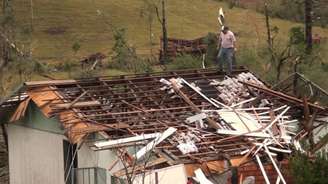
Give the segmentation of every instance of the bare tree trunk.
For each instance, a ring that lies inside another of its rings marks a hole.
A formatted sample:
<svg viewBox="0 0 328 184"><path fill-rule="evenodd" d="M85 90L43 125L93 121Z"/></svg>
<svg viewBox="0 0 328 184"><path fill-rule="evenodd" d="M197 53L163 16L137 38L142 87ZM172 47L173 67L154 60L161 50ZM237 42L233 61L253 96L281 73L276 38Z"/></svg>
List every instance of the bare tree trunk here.
<svg viewBox="0 0 328 184"><path fill-rule="evenodd" d="M165 1L166 0L162 0L162 25L163 41L163 59L164 63L167 61L168 57L167 53L168 51L168 38L167 34L166 19Z"/></svg>
<svg viewBox="0 0 328 184"><path fill-rule="evenodd" d="M276 81L279 82L280 81L282 66L283 68L283 61L279 61L276 69L277 72L276 77Z"/></svg>
<svg viewBox="0 0 328 184"><path fill-rule="evenodd" d="M265 1L264 5L265 17L266 21L267 35L267 40L269 49L272 50L272 39L270 25L269 16L267 4Z"/></svg>
<svg viewBox="0 0 328 184"><path fill-rule="evenodd" d="M264 10L266 25L267 34L267 38L268 50L271 55L271 64L274 65L275 65L277 57L276 59L273 46L273 40L271 32L270 19L268 9L267 2L264 2ZM278 81L280 77L280 71L277 70L280 70L280 66L276 66L277 73L276 80ZM269 67L268 70L270 69Z"/></svg>
<svg viewBox="0 0 328 184"><path fill-rule="evenodd" d="M160 16L159 9L156 5L156 12L158 20L160 23L162 27L162 33L161 46L160 61L163 65L168 59L168 38L167 34L166 19L165 1L166 0L161 0L161 14Z"/></svg>
<svg viewBox="0 0 328 184"><path fill-rule="evenodd" d="M9 26L11 25L6 25L9 23L3 23L2 28L3 34L4 36L2 36L1 37L1 58L2 62L0 62L0 69L4 67L8 64L10 56L10 49L5 37L3 37L6 36L8 36L10 31L9 30ZM8 12L9 12L10 4L9 0L3 0L2 6L3 16L3 17L8 18L8 16L10 16Z"/></svg>
<svg viewBox="0 0 328 184"><path fill-rule="evenodd" d="M312 23L313 5L313 0L305 0L305 30L306 48L306 52L309 54L311 54L312 50Z"/></svg>
<svg viewBox="0 0 328 184"><path fill-rule="evenodd" d="M296 97L297 96L297 92L298 78L297 71L298 73L299 58L296 58L293 68L295 75L294 74L293 85L293 93Z"/></svg>
<svg viewBox="0 0 328 184"><path fill-rule="evenodd" d="M150 18L149 23L149 33L150 47L150 53L152 57L153 55L153 39L152 24L152 18Z"/></svg>
<svg viewBox="0 0 328 184"><path fill-rule="evenodd" d="M34 22L34 13L33 0L30 0L30 7L31 11L30 9L31 13L31 24L30 27L31 25L30 29L32 29L30 31L32 32L34 28L33 26Z"/></svg>

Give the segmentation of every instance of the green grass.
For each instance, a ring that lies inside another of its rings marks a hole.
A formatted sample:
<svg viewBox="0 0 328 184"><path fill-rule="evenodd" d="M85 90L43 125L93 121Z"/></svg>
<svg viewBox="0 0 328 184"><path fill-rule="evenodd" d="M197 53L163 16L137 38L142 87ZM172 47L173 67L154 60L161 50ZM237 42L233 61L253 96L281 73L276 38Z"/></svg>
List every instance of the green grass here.
<svg viewBox="0 0 328 184"><path fill-rule="evenodd" d="M146 19L140 16L140 11L143 5L143 0L67 0L61 1L39 0L33 0L34 6L34 19L33 24L34 30L32 40L33 53L34 57L40 60L51 61L61 61L65 59L76 60L84 56L97 52L101 52L108 54L113 44L113 37L111 31L111 25L127 29L127 34L129 43L135 46L139 54L148 54L150 48L147 29L147 23ZM203 36L209 32L213 32L217 31L217 12L220 7L224 7L229 26L238 34L238 42L241 48L246 47L255 47L265 42L266 35L264 23L264 16L252 10L242 9L238 8L228 9L227 4L211 0L167 0L168 28L169 36L174 37L190 39ZM14 6L19 31L30 26L31 21L29 4L30 0L16 0ZM285 39L289 29L296 24L292 22L278 19L274 19L272 24L279 27L282 34L282 39ZM160 25L155 17L154 24L154 38L156 42L155 48L159 48L159 39L161 32ZM51 35L45 31L54 28L63 28L66 32L56 35ZM71 46L77 41L81 44L81 48L75 57ZM328 29L315 28L315 32L319 33L328 38ZM97 10L103 13L98 15Z"/></svg>
<svg viewBox="0 0 328 184"><path fill-rule="evenodd" d="M78 66L78 60L88 55L98 52L110 55L111 50L114 40L111 30L114 28L126 28L128 42L136 48L138 54L148 56L150 49L148 27L147 20L139 15L143 4L143 0L63 0L59 1L49 0L33 0L34 7L33 12L34 16L32 37L25 36L24 31L31 26L31 17L30 0L15 0L13 8L15 13L17 33L16 37L19 46L21 47L25 44L31 43L33 53L33 57L49 66L54 66L60 63L71 62ZM229 9L227 4L213 0L167 0L168 29L169 37L192 39L204 36L209 32L216 32L218 29L217 16L219 7L224 7L229 27L237 34L238 50L237 57L243 57L239 64L244 64L262 76L267 73L263 70L265 62L261 63L261 58L257 55L266 43L266 32L264 16L254 10L237 8ZM302 25L290 21L273 18L272 21L272 26L277 26L280 30L279 36L276 38L277 42L283 42L287 40L289 28ZM159 48L159 39L161 35L161 27L155 16L153 32L155 44L153 49L157 52ZM7 82L3 88L8 90L17 83L17 76L6 76L3 80L2 84ZM103 69L96 74L99 75L111 75L124 74L124 72L110 69ZM65 72L61 71L59 72L50 72L50 76L61 79L66 78L72 78ZM328 29L315 27L313 32L319 34L323 37L328 38ZM327 64L328 43L327 42L322 45L322 56ZM323 76L327 76L327 72L322 71L319 67L315 68L316 74L308 74L312 77L316 79L319 73ZM59 34L49 34L46 30L59 28L65 31ZM76 54L73 52L72 45L77 42L82 46ZM46 78L34 74L27 80L41 80ZM162 70L158 67L154 67L155 71ZM251 49L252 53L244 53ZM71 75L76 76L77 70ZM74 69L78 70L79 66Z"/></svg>

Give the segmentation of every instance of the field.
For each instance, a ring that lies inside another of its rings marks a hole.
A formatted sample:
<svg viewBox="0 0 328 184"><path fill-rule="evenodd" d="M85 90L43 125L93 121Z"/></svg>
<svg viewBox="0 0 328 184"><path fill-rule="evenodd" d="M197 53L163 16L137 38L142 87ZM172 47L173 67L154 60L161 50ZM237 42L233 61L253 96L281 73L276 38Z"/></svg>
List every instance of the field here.
<svg viewBox="0 0 328 184"><path fill-rule="evenodd" d="M150 52L150 45L147 19L141 16L141 10L144 5L144 0L66 0L62 1L46 0L15 0L13 6L16 23L16 37L18 45L20 48L31 46L33 53L33 58L48 65L53 65L66 62L78 63L81 58L97 52L101 52L110 56L113 43L113 29L124 28L127 30L127 37L129 44L135 47L139 55L147 56ZM262 48L266 42L266 32L264 16L254 10L237 8L229 9L226 3L213 0L167 0L168 32L170 37L191 39L204 36L209 32L217 32L218 28L217 17L219 8L223 7L225 11L227 20L229 27L237 34L239 53L241 53L245 50L253 50L256 55L257 48ZM279 36L275 39L279 42L284 43L288 37L289 29L294 26L303 26L294 22L273 18L272 25L279 27ZM154 15L153 27L154 50L157 52L159 48L159 39L161 35L161 28L156 16ZM16 84L23 81L17 79L17 76L1 79L8 83L4 90L12 89L12 82ZM252 63L251 58L249 61L241 63L248 65L257 72L263 72L261 63ZM328 38L328 29L315 27L314 32L324 38ZM122 71L107 69L99 72L100 75L111 75L122 74ZM71 77L65 72L57 72L50 74L55 78L66 78ZM72 48L74 43L79 43L81 47L76 54ZM34 73L28 80L45 79ZM322 47L322 54L328 53L328 45L326 42ZM27 31L30 27L34 27L31 36L27 36ZM33 7L30 6L33 1Z"/></svg>
<svg viewBox="0 0 328 184"><path fill-rule="evenodd" d="M73 0L58 1L46 0L33 0L33 32L32 40L33 56L39 60L50 61L62 61L66 59L79 58L97 52L109 53L113 42L112 28L126 28L129 43L137 48L138 53L143 54L149 53L150 46L149 41L148 24L146 18L141 17L141 10L144 4L142 0ZM218 27L217 20L218 8L223 7L226 12L228 23L232 30L237 33L240 47L257 45L265 41L265 32L264 19L263 15L250 10L236 8L228 9L226 4L212 0L167 0L168 22L168 28L169 36L181 38L194 38L203 36L210 32L216 32ZM21 33L31 26L31 15L30 0L16 0L14 6L14 10L19 32ZM282 37L287 37L289 28L296 25L295 23L288 21L273 19L273 26L279 27ZM154 14L154 33L153 37L157 44L154 46L158 48L159 38L161 35L159 24ZM328 29L315 28L314 32L328 38ZM73 52L72 46L76 41L82 46L76 56Z"/></svg>

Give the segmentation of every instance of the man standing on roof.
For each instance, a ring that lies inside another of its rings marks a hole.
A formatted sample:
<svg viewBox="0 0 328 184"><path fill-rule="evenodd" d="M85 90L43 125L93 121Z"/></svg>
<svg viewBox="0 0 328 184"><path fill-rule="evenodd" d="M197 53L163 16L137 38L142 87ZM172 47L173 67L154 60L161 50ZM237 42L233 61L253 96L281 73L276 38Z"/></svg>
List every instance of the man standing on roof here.
<svg viewBox="0 0 328 184"><path fill-rule="evenodd" d="M234 54L237 49L236 48L236 39L234 33L231 31L230 31L228 27L224 26L218 37L219 39L218 44L218 48L220 48L219 52L217 56L216 61L219 66L220 69L224 68L223 67L223 62L224 60L227 64L228 66L228 72L227 70L228 75L230 75L232 71L232 66L234 62Z"/></svg>

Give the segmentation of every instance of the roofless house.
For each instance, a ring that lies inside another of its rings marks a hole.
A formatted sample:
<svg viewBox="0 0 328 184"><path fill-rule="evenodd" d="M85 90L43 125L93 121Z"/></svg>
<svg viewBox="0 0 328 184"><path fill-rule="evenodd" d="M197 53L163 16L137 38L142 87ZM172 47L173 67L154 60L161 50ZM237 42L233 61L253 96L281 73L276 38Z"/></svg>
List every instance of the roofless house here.
<svg viewBox="0 0 328 184"><path fill-rule="evenodd" d="M239 180L252 179L259 183L274 183L278 180L282 183L291 183L290 178L286 169L286 158L295 150L307 152L316 151L324 146L325 142L316 139L311 150L304 150L300 143L308 134L322 129L326 125L327 107L306 99L300 99L278 90L271 89L247 69L241 67L233 69L232 77L226 77L224 73L214 69L181 71L111 77L101 77L72 80L59 80L27 82L9 98L1 103L0 110L1 123L5 123L9 156L10 183L15 184L54 183L102 184L117 183L129 180L133 183L140 183L143 179L147 183L185 183L192 180L202 183L215 183L219 180L234 183Z"/></svg>

